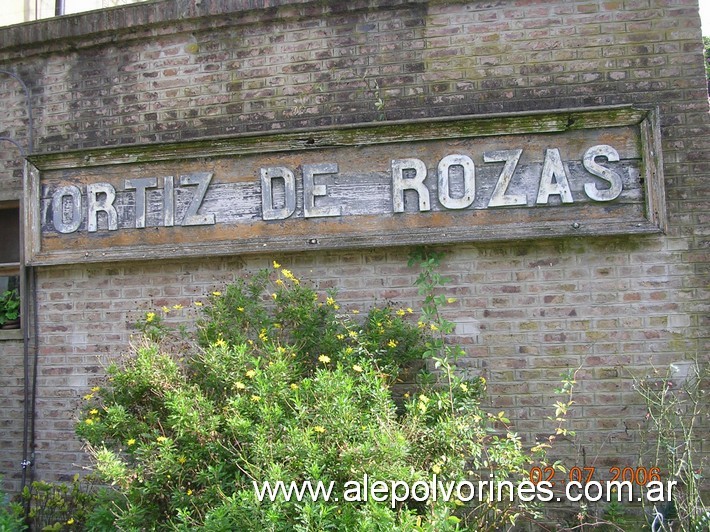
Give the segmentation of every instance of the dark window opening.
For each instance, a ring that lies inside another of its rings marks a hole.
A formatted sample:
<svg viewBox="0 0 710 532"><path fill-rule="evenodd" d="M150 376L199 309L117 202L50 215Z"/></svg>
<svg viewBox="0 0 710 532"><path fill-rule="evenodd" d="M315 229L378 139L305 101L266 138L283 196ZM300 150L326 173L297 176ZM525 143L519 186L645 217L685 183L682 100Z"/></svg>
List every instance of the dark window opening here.
<svg viewBox="0 0 710 532"><path fill-rule="evenodd" d="M15 207L4 208L0 207L0 264L11 264L20 262L20 242L19 219L19 208Z"/></svg>

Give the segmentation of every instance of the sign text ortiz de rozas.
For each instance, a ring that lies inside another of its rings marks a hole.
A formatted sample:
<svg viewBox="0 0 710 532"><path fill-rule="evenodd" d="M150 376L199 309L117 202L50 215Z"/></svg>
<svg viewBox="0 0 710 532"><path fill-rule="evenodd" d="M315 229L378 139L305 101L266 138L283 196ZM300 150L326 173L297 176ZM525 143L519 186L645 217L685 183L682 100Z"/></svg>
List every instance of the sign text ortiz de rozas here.
<svg viewBox="0 0 710 532"><path fill-rule="evenodd" d="M655 113L625 107L462 119L421 123L398 123L150 146L33 156L27 187L28 257L35 264L137 259L249 252L533 238L582 234L652 233L663 229L663 188Z"/></svg>

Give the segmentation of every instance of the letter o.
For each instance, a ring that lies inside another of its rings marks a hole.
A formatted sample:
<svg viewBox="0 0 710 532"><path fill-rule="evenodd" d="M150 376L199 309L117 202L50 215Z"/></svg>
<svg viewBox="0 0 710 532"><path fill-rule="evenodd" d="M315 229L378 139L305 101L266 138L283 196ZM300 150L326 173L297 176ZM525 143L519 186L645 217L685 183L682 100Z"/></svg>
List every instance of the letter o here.
<svg viewBox="0 0 710 532"><path fill-rule="evenodd" d="M61 233L71 233L76 231L80 226L82 219L82 198L80 189L74 185L69 185L58 188L52 196L52 209L53 223L56 230ZM64 201L64 197L70 197L71 219L65 222Z"/></svg>
<svg viewBox="0 0 710 532"><path fill-rule="evenodd" d="M428 500L430 496L430 488L429 484L425 481L419 480L420 481L415 481L411 487L411 498L418 502L424 502ZM424 494L420 494L419 488L423 488Z"/></svg>
<svg viewBox="0 0 710 532"><path fill-rule="evenodd" d="M595 481L591 481L584 485L584 491L585 499L591 502L597 502L602 499L603 495L603 490L602 486L599 482ZM593 496L591 492L593 487L596 491L596 495Z"/></svg>
<svg viewBox="0 0 710 532"><path fill-rule="evenodd" d="M447 209L462 209L466 208L472 204L475 198L475 166L473 160L469 157L465 155L452 154L442 158L438 165L438 195L440 203ZM451 166L461 166L463 169L464 191L462 198L452 198L450 194L449 177Z"/></svg>

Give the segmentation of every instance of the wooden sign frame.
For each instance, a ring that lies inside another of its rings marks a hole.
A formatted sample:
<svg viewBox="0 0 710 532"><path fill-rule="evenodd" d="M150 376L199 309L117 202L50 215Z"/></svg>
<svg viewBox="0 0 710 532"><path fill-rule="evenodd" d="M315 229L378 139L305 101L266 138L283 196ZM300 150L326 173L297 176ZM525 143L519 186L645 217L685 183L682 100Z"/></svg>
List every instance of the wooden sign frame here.
<svg viewBox="0 0 710 532"><path fill-rule="evenodd" d="M346 248L546 238L568 236L660 233L666 229L666 216L658 110L620 106L500 115L473 116L422 121L380 123L313 130L205 139L189 142L142 145L31 155L25 180L25 256L28 264L41 265Z"/></svg>

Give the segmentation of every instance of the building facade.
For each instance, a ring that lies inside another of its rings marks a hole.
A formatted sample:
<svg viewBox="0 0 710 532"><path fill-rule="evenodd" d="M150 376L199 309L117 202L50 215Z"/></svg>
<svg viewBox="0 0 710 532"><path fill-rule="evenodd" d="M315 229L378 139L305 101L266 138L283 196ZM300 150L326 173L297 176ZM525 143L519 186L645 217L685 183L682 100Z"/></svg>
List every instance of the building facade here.
<svg viewBox="0 0 710 532"><path fill-rule="evenodd" d="M710 222L710 124L697 0L480 0L458 1L166 0L0 28L0 138L0 201L6 209L2 275L23 288L22 330L0 332L0 473L14 490L28 477L66 481L87 461L73 430L82 396L103 378L105 364L126 351L139 319L155 308L183 306L166 319L173 324L190 321L195 302L244 274L278 261L321 288L336 288L341 301L353 307L388 301L417 309L416 271L406 265L411 246L427 243L447 253L442 266L455 301L445 312L456 325L454 340L467 350L460 367L488 379L491 408L505 410L527 443L548 432L561 373L579 369L570 426L578 436L555 447L565 464L608 469L638 465L647 421L644 401L633 388L634 379L674 367L679 384L693 359L707 365ZM237 203L244 218L228 218Z"/></svg>

